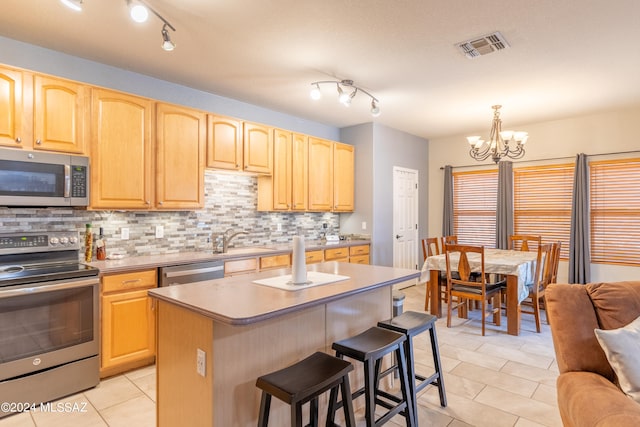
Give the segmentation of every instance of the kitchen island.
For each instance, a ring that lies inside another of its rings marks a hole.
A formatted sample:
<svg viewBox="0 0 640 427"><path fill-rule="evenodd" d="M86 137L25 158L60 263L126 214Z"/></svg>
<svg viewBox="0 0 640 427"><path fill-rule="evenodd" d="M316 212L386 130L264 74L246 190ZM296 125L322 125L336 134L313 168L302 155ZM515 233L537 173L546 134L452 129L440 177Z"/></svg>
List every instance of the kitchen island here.
<svg viewBox="0 0 640 427"><path fill-rule="evenodd" d="M420 271L387 267L332 262L309 265L308 270L349 277L332 283L291 291L254 283L254 281L292 273L290 269L274 270L216 280L150 290L149 295L157 301L158 322L157 375L157 422L160 427L181 425L227 427L256 425L261 393L254 385L258 376L290 365L319 350L330 353L333 342L359 333L392 315L392 285L420 277ZM270 425L289 425L289 408L275 399L272 404ZM198 353L204 354L204 376L197 368ZM354 385L359 383L360 369L356 369Z"/></svg>

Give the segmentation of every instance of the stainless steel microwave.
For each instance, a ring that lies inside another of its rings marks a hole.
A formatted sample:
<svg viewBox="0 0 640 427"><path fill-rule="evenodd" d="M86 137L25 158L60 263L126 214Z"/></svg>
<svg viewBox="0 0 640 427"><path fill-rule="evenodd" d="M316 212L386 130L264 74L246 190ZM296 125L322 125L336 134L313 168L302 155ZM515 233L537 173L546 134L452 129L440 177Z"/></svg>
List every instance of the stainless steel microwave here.
<svg viewBox="0 0 640 427"><path fill-rule="evenodd" d="M62 206L88 206L89 198L89 157L61 154L18 150L14 149L0 149L0 206L41 206L45 207Z"/></svg>

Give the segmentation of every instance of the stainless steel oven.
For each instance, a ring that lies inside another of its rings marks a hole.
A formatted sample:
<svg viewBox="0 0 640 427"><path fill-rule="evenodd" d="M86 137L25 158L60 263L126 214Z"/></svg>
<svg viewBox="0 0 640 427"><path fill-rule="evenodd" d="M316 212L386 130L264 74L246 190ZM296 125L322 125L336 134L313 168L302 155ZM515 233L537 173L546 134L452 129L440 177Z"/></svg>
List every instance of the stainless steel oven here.
<svg viewBox="0 0 640 427"><path fill-rule="evenodd" d="M89 196L89 161L88 157L42 152L32 152L20 150L0 148L0 206L88 206Z"/></svg>
<svg viewBox="0 0 640 427"><path fill-rule="evenodd" d="M50 232L0 235L0 402L31 403L36 405L93 387L99 383L99 337L98 333L99 317L99 289L98 270L78 262L80 244L77 232L70 233ZM12 406L8 405L0 410L0 417L10 415Z"/></svg>

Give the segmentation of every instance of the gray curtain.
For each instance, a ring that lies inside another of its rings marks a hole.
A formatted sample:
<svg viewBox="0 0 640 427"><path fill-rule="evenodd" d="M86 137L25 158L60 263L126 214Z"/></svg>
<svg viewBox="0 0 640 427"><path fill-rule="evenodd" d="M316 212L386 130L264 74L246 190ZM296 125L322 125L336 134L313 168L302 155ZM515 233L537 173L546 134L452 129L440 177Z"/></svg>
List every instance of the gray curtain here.
<svg viewBox="0 0 640 427"><path fill-rule="evenodd" d="M507 249L509 236L513 234L514 227L513 200L513 163L510 161L500 161L498 164L499 168L498 173L498 188L497 201L496 224L496 248L503 249Z"/></svg>
<svg viewBox="0 0 640 427"><path fill-rule="evenodd" d="M452 166L448 165L444 167L444 190L443 213L442 236L454 235L453 202L453 183Z"/></svg>
<svg viewBox="0 0 640 427"><path fill-rule="evenodd" d="M569 283L576 283L585 284L590 282L590 223L589 200L589 177L587 157L584 153L577 154L574 176L570 236L569 267L569 272L568 279Z"/></svg>

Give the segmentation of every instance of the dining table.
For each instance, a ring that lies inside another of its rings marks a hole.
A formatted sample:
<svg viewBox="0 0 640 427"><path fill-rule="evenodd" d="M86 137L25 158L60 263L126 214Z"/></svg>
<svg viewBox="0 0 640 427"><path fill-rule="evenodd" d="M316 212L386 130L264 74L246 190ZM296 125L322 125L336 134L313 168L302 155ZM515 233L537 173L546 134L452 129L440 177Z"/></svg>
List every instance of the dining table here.
<svg viewBox="0 0 640 427"><path fill-rule="evenodd" d="M485 253L485 273L492 273L506 276L506 295L507 333L511 335L519 335L521 320L521 302L529 296L528 284L533 283L536 268L537 252L486 248ZM439 254L427 258L423 264L421 282L428 278L430 314L442 317L442 301L440 297L439 282L440 272L446 272L446 254ZM481 272L480 254L469 253L467 258L472 272ZM459 257L459 253L451 253L451 269L456 272Z"/></svg>

